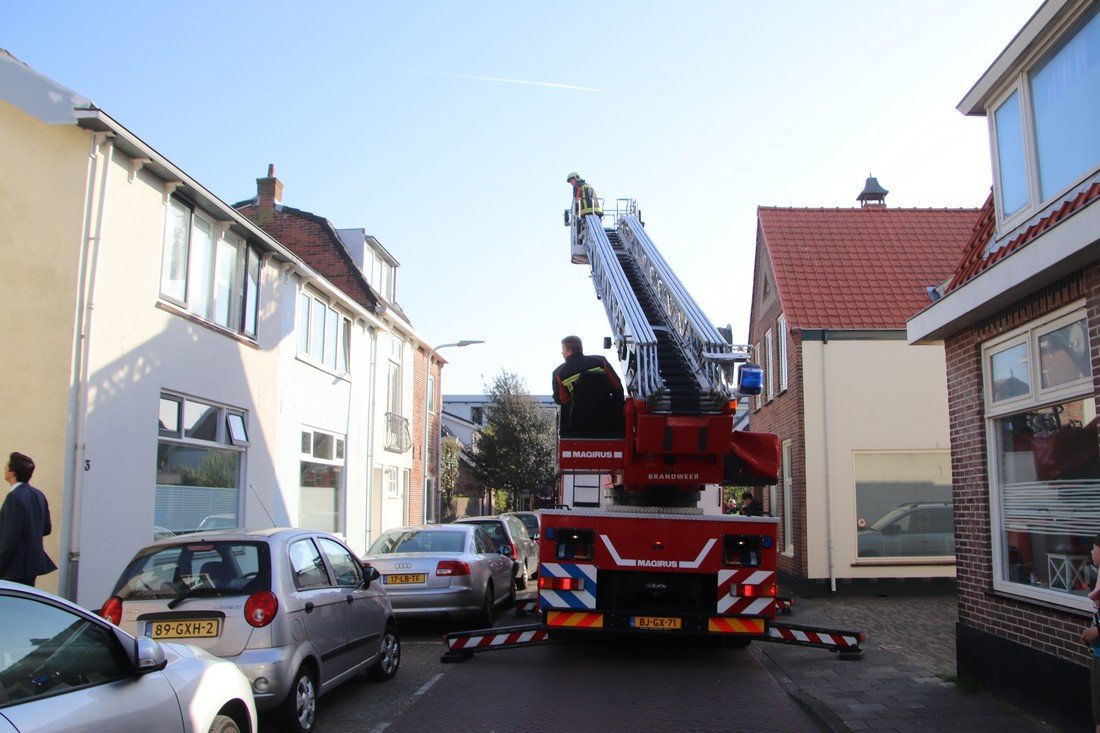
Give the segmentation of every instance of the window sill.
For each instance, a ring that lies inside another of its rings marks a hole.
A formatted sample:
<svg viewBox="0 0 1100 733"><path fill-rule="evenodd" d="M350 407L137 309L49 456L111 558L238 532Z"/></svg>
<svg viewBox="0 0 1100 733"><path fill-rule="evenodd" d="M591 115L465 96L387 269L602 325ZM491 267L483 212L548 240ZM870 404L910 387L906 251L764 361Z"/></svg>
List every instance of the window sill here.
<svg viewBox="0 0 1100 733"><path fill-rule="evenodd" d="M991 587L987 587L984 591L986 596L1015 601L1053 610L1061 611L1078 615L1084 618L1091 618L1092 611L1069 603L1070 598L1053 598L1025 593ZM1080 596L1088 606L1092 605L1085 596Z"/></svg>
<svg viewBox="0 0 1100 733"><path fill-rule="evenodd" d="M324 365L317 362L298 352L295 357L297 361L323 372L338 379L349 382L351 381L350 374L338 372L331 369Z"/></svg>
<svg viewBox="0 0 1100 733"><path fill-rule="evenodd" d="M259 350L260 346L254 338L245 335L231 330L202 318L172 303L159 299L156 303L157 308L185 319L210 330L233 339L243 344Z"/></svg>
<svg viewBox="0 0 1100 733"><path fill-rule="evenodd" d="M789 551L783 551L778 554L782 557L789 558L794 558L795 554L793 549Z"/></svg>
<svg viewBox="0 0 1100 733"><path fill-rule="evenodd" d="M921 558L886 558L864 559L855 561L850 564L851 567L910 566L952 566L956 565L955 556L949 557Z"/></svg>

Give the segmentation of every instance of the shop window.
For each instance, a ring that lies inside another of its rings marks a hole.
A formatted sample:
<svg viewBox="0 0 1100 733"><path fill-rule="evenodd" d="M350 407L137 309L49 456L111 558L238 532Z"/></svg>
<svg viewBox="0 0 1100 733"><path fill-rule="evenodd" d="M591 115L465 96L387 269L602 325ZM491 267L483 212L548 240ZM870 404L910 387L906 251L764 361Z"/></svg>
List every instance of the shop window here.
<svg viewBox="0 0 1100 733"><path fill-rule="evenodd" d="M337 533L342 531L344 524L344 437L319 430L302 430L302 449L300 458L299 527Z"/></svg>
<svg viewBox="0 0 1100 733"><path fill-rule="evenodd" d="M861 559L911 557L950 557L954 555L954 531L950 458L948 450L927 452L859 452L854 455L856 510L857 555Z"/></svg>
<svg viewBox="0 0 1100 733"><path fill-rule="evenodd" d="M1012 360L1029 368L1019 377L1033 387L1007 403L998 399L996 375L986 376L986 401L989 424L991 514L994 554L994 587L1062 605L1086 609L1091 605L1084 597L1096 581L1096 569L1088 559L1094 538L1100 529L1100 453L1089 355L1088 328L1082 309L1059 312L985 348L988 368L996 370L992 356L1010 350L1019 355Z"/></svg>
<svg viewBox="0 0 1100 733"><path fill-rule="evenodd" d="M158 420L157 464L154 509L154 535L167 536L215 526L241 526L239 512L243 462L247 445L246 418L245 412L211 402L202 401L162 392Z"/></svg>

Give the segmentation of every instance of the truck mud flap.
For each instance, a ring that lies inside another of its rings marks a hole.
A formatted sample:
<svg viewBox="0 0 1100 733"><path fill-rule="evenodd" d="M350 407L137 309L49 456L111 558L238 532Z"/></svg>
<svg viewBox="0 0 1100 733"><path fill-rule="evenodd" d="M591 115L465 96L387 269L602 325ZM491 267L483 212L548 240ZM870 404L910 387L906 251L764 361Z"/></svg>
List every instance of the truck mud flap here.
<svg viewBox="0 0 1100 733"><path fill-rule="evenodd" d="M473 657L475 653L554 643L558 640L549 639L549 631L544 625L536 625L492 628L449 633L443 636L443 640L448 649L441 657L441 663L452 663L465 661Z"/></svg>
<svg viewBox="0 0 1100 733"><path fill-rule="evenodd" d="M770 623L766 635L757 640L762 641L827 649L838 653L841 660L858 660L862 658L862 650L861 645L864 640L864 634L860 632L816 628L791 624Z"/></svg>

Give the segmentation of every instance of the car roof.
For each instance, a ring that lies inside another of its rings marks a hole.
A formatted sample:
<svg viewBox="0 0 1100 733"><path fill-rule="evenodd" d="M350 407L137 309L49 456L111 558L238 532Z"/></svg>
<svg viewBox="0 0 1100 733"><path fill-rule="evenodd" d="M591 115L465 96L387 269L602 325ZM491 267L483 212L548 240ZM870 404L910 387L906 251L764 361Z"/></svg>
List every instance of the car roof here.
<svg viewBox="0 0 1100 733"><path fill-rule="evenodd" d="M275 527L255 529L229 528L194 531L167 537L148 544L143 549L157 547L206 542L249 541L266 541L272 543L288 542L295 537L313 535L328 537L344 543L339 537L323 531L300 528Z"/></svg>

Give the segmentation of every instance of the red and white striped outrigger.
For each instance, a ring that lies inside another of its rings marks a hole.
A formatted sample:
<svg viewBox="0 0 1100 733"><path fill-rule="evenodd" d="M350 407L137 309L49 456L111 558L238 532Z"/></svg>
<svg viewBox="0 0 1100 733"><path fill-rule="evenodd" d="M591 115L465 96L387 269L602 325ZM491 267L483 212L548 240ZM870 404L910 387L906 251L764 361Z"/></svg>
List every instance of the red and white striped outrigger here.
<svg viewBox="0 0 1100 733"><path fill-rule="evenodd" d="M448 649L441 657L441 662L450 663L465 661L473 657L476 653L556 643L577 638L553 638L553 628L540 623L530 625L493 628L448 633L442 638ZM758 641L820 648L839 653L839 658L845 660L857 660L862 658L862 644L865 635L861 632L814 628L806 626L771 622L765 622L765 635L750 637Z"/></svg>

